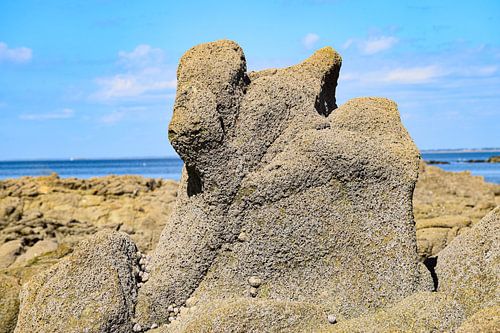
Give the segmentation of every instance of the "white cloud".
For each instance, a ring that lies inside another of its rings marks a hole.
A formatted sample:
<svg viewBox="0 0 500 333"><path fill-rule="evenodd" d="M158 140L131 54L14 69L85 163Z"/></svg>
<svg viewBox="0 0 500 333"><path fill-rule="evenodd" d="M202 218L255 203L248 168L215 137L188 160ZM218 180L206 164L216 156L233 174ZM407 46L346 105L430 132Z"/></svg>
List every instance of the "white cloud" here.
<svg viewBox="0 0 500 333"><path fill-rule="evenodd" d="M164 63L164 52L160 49L151 47L150 45L142 44L135 47L131 52L122 51L118 52L118 65L122 68L122 72L111 76L95 78L95 83L100 87L97 91L91 95L91 98L103 102L108 102L117 101L125 99L141 99L154 97L159 98L167 98L169 91L175 90L176 84L175 71Z"/></svg>
<svg viewBox="0 0 500 333"><path fill-rule="evenodd" d="M345 41L343 45L342 44L342 49L347 49L354 45L356 45L360 52L367 55L372 55L389 49L399 42L399 39L393 36L378 36L376 37L371 37L367 39L359 39L351 38Z"/></svg>
<svg viewBox="0 0 500 333"><path fill-rule="evenodd" d="M381 36L379 37L375 37L365 40L364 40L359 43L360 50L364 53L370 55L378 53L382 51L387 50L391 48L399 41L398 38L391 36Z"/></svg>
<svg viewBox="0 0 500 333"><path fill-rule="evenodd" d="M316 45L320 38L317 34L313 33L308 33L307 35L303 37L302 41L302 45L307 49L311 49Z"/></svg>
<svg viewBox="0 0 500 333"><path fill-rule="evenodd" d="M121 121L127 116L130 114L137 113L142 113L148 110L146 109L148 108L141 106L133 106L131 107L122 107L107 114L99 118L99 122L108 125L112 125L117 123Z"/></svg>
<svg viewBox="0 0 500 333"><path fill-rule="evenodd" d="M19 116L20 119L25 120L37 121L42 120L68 119L74 117L75 111L72 109L66 108L59 111L54 112L50 113L40 114L23 114Z"/></svg>
<svg viewBox="0 0 500 333"><path fill-rule="evenodd" d="M125 114L126 113L118 111L114 111L104 116L103 116L99 119L101 123L108 124L114 124L120 121L124 118Z"/></svg>
<svg viewBox="0 0 500 333"><path fill-rule="evenodd" d="M135 97L140 96L146 93L156 92L160 92L167 89L176 89L176 79L168 80L161 80L155 75L151 75L141 71L141 72L130 74L120 74L110 77L99 78L95 81L100 87L100 91L93 96L98 99L103 100L107 100L119 98Z"/></svg>
<svg viewBox="0 0 500 333"><path fill-rule="evenodd" d="M390 83L413 84L426 83L434 79L445 75L444 71L437 66L432 65L430 66L419 67L401 68L393 69L381 77L381 81Z"/></svg>
<svg viewBox="0 0 500 333"><path fill-rule="evenodd" d="M124 65L128 67L148 67L154 65L161 65L165 58L164 51L158 48L154 48L149 45L145 44L140 44L133 50L131 52L121 51L118 54L119 59L119 63Z"/></svg>
<svg viewBox="0 0 500 333"><path fill-rule="evenodd" d="M348 49L355 41L355 40L351 38L349 39L345 42L344 43L342 46L342 49Z"/></svg>
<svg viewBox="0 0 500 333"><path fill-rule="evenodd" d="M470 77L477 77L490 76L494 74L498 71L498 66L494 65L490 65L488 66L474 66L462 68L456 71L458 75L459 74Z"/></svg>
<svg viewBox="0 0 500 333"><path fill-rule="evenodd" d="M22 63L29 62L32 58L32 49L25 47L13 48L9 48L6 43L0 42L0 62L5 62Z"/></svg>

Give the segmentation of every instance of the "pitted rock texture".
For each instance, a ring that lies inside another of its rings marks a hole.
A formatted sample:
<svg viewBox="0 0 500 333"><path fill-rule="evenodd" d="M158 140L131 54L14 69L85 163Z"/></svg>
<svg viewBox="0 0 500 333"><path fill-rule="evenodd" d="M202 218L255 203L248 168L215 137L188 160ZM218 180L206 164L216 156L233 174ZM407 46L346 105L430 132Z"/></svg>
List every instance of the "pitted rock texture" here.
<svg viewBox="0 0 500 333"><path fill-rule="evenodd" d="M477 312L465 321L456 332L459 333L495 333L499 331L500 323L500 305L495 305L497 306L486 307Z"/></svg>
<svg viewBox="0 0 500 333"><path fill-rule="evenodd" d="M182 305L190 297L201 305L224 299L252 298L280 302L300 302L309 306L320 304L340 318L349 318L401 299L416 291L420 285L417 261L415 230L412 212L412 194L418 174L419 153L401 122L395 102L382 98L355 98L336 108L335 89L341 63L341 57L331 48L324 48L296 66L247 74L244 53L236 43L226 40L195 46L182 57L178 71L178 88L173 117L169 127L170 141L185 163L176 205L170 221L163 232L152 259L150 279L140 290L136 313L138 320L145 324L169 322L168 304ZM248 283L253 276L261 281L257 287Z"/></svg>
<svg viewBox="0 0 500 333"><path fill-rule="evenodd" d="M439 278L439 287L437 291L450 295L463 305L466 315L470 316L485 307L500 306L500 205L487 215L469 231L454 239L438 256L436 271Z"/></svg>
<svg viewBox="0 0 500 333"><path fill-rule="evenodd" d="M76 250L72 254L38 275L23 286L20 296L21 303L15 333L48 332L125 332L131 332L135 301L137 293L135 271L137 259L136 254L137 250L135 245L125 233L109 231L102 231L81 242Z"/></svg>
<svg viewBox="0 0 500 333"><path fill-rule="evenodd" d="M330 328L329 332L342 333L416 332L454 332L465 317L463 310L459 303L452 298L440 293L424 292L420 292L412 295L397 303L386 308L380 309L373 313L346 321L339 323Z"/></svg>
<svg viewBox="0 0 500 333"><path fill-rule="evenodd" d="M4 274L0 274L0 333L13 333L16 326L18 312L19 308L19 304L18 295L20 287L16 279L12 277L8 276Z"/></svg>

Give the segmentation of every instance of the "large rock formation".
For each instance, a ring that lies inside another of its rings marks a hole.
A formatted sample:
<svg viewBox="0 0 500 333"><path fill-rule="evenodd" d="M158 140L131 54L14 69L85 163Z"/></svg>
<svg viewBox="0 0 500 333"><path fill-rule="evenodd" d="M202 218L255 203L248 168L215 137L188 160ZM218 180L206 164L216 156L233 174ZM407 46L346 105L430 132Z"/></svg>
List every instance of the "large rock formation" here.
<svg viewBox="0 0 500 333"><path fill-rule="evenodd" d="M395 103L383 98L356 98L337 108L335 101L335 89L341 62L340 56L331 48L323 48L299 65L247 74L244 55L240 47L232 41L219 41L194 47L182 57L178 71L178 89L173 118L169 128L169 139L185 163L176 206L170 222L165 228L153 256L150 279L140 290L136 313L142 323L167 323L175 317L171 304L182 305L189 298L201 307L223 300L255 297L269 302L299 302L306 307L319 306L340 318L348 318L404 298L418 289L419 279L416 251L415 228L412 215L412 194L418 171L419 153L401 122Z"/></svg>
<svg viewBox="0 0 500 333"><path fill-rule="evenodd" d="M20 297L21 303L19 316L15 333L43 332L130 332L132 328L132 322L136 293L136 272L138 268L137 248L125 233L102 231L81 243L74 253L42 273L23 286Z"/></svg>

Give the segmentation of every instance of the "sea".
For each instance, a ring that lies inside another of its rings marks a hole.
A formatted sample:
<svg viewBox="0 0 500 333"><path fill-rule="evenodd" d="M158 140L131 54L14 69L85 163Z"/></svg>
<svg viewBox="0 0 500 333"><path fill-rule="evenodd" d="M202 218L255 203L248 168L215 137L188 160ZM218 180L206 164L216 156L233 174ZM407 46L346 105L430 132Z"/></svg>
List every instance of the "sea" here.
<svg viewBox="0 0 500 333"><path fill-rule="evenodd" d="M138 158L116 159L84 159L50 160L12 161L0 161L0 179L18 178L24 176L38 176L49 175L55 172L61 177L67 177L88 178L109 175L140 175L145 177L170 179L179 180L183 164L182 160L176 156L167 158ZM500 163L470 163L469 160L486 160L490 157L500 155L500 151L492 152L441 152L422 152L422 158L426 161L437 161L450 163L435 165L445 170L454 172L469 171L474 175L483 176L486 181L500 184Z"/></svg>

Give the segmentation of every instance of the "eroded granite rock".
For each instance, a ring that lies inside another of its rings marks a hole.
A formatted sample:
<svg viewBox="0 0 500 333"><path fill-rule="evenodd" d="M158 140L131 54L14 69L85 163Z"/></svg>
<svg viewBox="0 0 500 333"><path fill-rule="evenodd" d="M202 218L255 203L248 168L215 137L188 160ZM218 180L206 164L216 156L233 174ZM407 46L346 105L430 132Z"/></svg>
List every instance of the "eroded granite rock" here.
<svg viewBox="0 0 500 333"><path fill-rule="evenodd" d="M137 291L135 274L134 270L137 266L137 249L135 245L125 233L109 231L102 231L81 242L75 252L48 269L39 274L28 283L23 286L20 296L21 304L15 333L48 332L131 332L135 300Z"/></svg>
<svg viewBox="0 0 500 333"><path fill-rule="evenodd" d="M356 98L337 108L335 98L335 89L341 62L340 56L331 48L323 48L302 63L292 67L247 74L244 53L236 43L226 40L195 46L182 57L178 71L178 91L168 137L185 164L176 205L169 224L165 228L153 256L149 281L141 288L136 309L138 318L144 324L167 323L176 316L168 309L170 304L183 305L189 297L201 305L244 297L280 302L303 302L312 306L320 304L340 318L349 318L402 299L416 291L420 286L416 250L415 229L412 212L412 195L418 173L419 153L401 122L395 102L382 98ZM250 277L258 277L261 282L258 287L249 284Z"/></svg>

